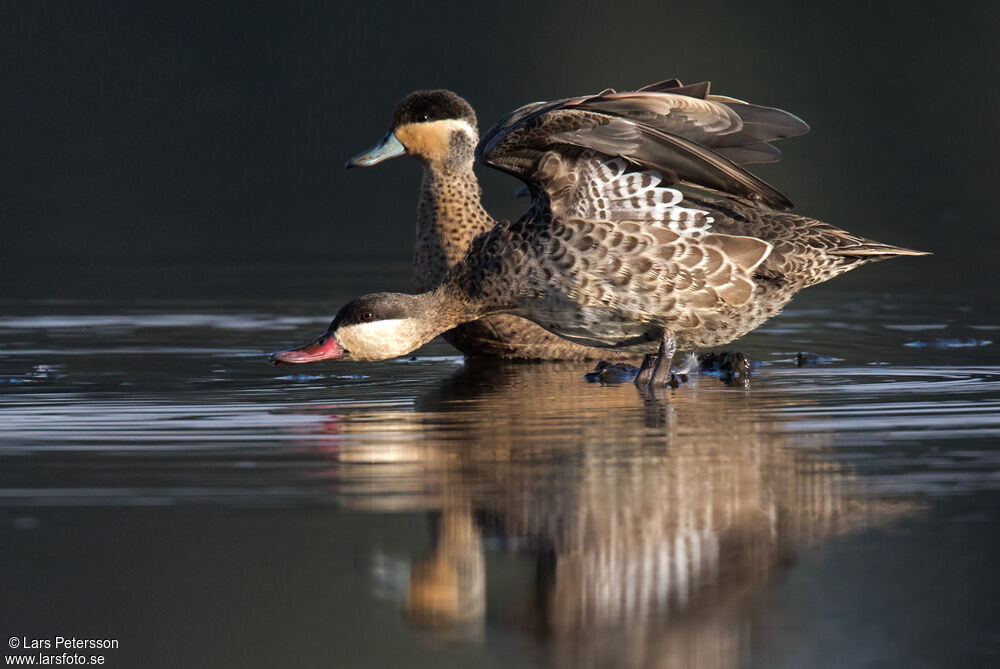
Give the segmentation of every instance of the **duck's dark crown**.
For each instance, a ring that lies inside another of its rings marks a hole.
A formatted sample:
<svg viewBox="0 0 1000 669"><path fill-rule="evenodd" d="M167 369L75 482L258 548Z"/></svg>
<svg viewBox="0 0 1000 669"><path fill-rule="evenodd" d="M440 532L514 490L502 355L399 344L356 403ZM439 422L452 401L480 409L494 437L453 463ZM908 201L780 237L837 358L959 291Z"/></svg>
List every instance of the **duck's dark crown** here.
<svg viewBox="0 0 1000 669"><path fill-rule="evenodd" d="M434 89L432 90L418 90L411 93L404 98L397 107L393 115L392 124L394 128L409 123L418 123L452 119L463 120L471 124L474 129L478 126L475 112L469 103L454 92L444 89Z"/></svg>

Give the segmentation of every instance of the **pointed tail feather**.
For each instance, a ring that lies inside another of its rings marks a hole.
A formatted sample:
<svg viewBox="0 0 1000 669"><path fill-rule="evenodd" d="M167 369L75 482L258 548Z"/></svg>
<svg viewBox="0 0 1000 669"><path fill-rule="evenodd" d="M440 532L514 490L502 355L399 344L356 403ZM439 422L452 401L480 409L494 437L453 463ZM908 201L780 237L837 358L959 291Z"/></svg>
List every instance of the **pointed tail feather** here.
<svg viewBox="0 0 1000 669"><path fill-rule="evenodd" d="M931 252L919 251L876 242L867 242L865 243L826 251L831 255L869 258L876 259L882 257L886 258L898 256L920 256L931 255Z"/></svg>

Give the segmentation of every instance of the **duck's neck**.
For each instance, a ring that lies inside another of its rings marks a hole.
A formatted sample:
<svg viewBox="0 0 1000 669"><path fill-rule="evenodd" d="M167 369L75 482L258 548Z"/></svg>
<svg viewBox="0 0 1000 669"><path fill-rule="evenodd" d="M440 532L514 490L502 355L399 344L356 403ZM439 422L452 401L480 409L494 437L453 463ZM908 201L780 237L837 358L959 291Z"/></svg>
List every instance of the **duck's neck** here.
<svg viewBox="0 0 1000 669"><path fill-rule="evenodd" d="M435 337L464 323L476 320L495 311L478 299L472 298L449 281L432 290L413 296L408 316L402 323L407 330L396 339L406 342L407 352L414 350L427 343Z"/></svg>
<svg viewBox="0 0 1000 669"><path fill-rule="evenodd" d="M482 207L480 196L481 190L473 170L473 164L471 160L458 164L425 164L418 206L414 271L417 291L427 291L441 283L448 269L462 259L471 241L475 236L492 228L496 221Z"/></svg>

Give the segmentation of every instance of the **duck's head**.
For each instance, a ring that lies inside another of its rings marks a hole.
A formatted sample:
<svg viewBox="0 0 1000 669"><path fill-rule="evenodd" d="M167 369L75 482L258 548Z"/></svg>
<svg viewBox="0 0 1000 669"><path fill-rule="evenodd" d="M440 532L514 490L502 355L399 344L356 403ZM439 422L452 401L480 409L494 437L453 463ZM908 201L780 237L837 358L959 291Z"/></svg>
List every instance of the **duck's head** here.
<svg viewBox="0 0 1000 669"><path fill-rule="evenodd" d="M394 113L390 130L375 147L356 156L347 162L347 167L370 166L405 153L432 167L448 167L471 166L478 138L477 121L474 111L467 101L448 89L414 91L401 101Z"/></svg>
<svg viewBox="0 0 1000 669"><path fill-rule="evenodd" d="M385 360L403 355L416 349L450 326L438 327L434 322L425 296L396 293L376 293L352 300L340 310L324 334L309 344L272 354L270 359L273 364L292 364L314 362L324 360L362 361Z"/></svg>

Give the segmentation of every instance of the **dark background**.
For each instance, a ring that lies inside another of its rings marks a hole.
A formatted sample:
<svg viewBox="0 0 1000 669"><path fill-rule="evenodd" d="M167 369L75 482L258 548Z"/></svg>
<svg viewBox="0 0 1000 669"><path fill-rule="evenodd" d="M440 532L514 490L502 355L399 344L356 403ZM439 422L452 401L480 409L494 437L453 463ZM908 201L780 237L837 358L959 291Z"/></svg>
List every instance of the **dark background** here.
<svg viewBox="0 0 1000 669"><path fill-rule="evenodd" d="M995 279L1000 95L1000 5L994 2L922 3L692 3L640 2L491 4L276 2L31 2L0 4L0 222L3 232L0 278L6 298L27 294L55 297L87 290L81 278L132 266L132 283L156 267L161 284L177 272L189 283L207 268L255 261L285 267L328 262L332 271L347 261L408 262L411 253L418 166L403 159L370 170L344 171L343 161L381 138L397 100L414 88L449 87L468 98L478 111L482 130L522 103L611 88L628 89L675 75L687 83L709 79L717 92L791 110L812 124L811 134L782 143L783 163L755 170L796 201L797 210L878 240L935 251L933 259L887 263L922 285L957 287ZM483 168L487 205L497 217L517 217L524 203L512 197L517 183Z"/></svg>

